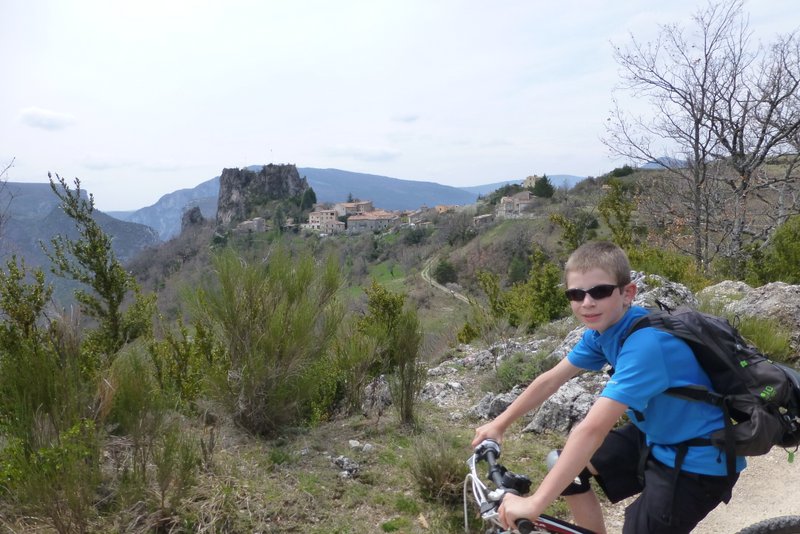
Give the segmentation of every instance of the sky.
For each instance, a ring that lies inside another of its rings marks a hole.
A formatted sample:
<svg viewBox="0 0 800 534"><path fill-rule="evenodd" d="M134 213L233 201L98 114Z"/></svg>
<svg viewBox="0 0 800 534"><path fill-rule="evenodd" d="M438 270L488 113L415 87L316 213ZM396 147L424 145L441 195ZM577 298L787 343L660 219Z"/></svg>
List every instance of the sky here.
<svg viewBox="0 0 800 534"><path fill-rule="evenodd" d="M533 174L597 176L627 162L613 158L601 140L620 78L611 45L654 38L661 23L689 24L690 16L706 5L705 0L497 0L251 0L0 0L0 168L9 182L47 182L48 171L81 183L102 211L133 210L154 204L163 195L210 180L226 168L270 163L345 170L462 187L522 179ZM766 40L800 26L795 0L745 0L744 8L756 37Z"/></svg>

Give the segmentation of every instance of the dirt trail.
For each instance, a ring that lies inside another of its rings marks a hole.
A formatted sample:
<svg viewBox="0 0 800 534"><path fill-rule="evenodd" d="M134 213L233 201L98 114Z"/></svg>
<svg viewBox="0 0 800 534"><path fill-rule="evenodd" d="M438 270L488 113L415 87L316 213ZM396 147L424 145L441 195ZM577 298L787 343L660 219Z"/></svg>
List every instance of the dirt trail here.
<svg viewBox="0 0 800 534"><path fill-rule="evenodd" d="M748 466L742 474L734 490L733 497L729 504L719 506L694 529L693 534L733 534L750 525L764 519L785 515L800 515L800 453L794 463L787 463L787 452L779 448L774 448L768 455L748 458ZM620 505L606 511L609 534L620 534L624 507Z"/></svg>

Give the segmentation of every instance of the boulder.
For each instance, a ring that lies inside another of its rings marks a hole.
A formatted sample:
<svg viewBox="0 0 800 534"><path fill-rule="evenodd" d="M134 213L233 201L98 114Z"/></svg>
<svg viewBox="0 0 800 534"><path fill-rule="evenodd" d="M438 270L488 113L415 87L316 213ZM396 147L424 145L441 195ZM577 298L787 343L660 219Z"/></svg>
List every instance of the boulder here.
<svg viewBox="0 0 800 534"><path fill-rule="evenodd" d="M535 412L530 422L522 431L535 433L550 432L569 433L573 427L585 417L608 378L605 374L597 373L589 373L575 378L566 383Z"/></svg>

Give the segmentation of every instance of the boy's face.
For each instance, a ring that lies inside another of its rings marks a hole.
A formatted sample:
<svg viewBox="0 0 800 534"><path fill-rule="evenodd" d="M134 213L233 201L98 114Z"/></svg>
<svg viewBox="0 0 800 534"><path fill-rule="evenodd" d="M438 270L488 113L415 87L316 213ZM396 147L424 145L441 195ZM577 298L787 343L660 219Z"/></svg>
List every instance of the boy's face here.
<svg viewBox="0 0 800 534"><path fill-rule="evenodd" d="M587 293L581 302L570 300L571 308L576 317L588 328L602 333L621 319L635 296L636 286L632 283L620 288L615 288L609 297L595 299ZM615 278L598 267L585 272L570 272L566 278L567 289L577 289L588 290L596 286L609 285L617 285Z"/></svg>

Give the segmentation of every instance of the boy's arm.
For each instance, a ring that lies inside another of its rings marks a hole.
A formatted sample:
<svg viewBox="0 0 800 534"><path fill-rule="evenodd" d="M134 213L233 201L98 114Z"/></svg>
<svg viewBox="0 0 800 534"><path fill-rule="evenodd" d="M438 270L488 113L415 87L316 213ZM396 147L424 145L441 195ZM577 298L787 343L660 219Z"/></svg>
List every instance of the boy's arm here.
<svg viewBox="0 0 800 534"><path fill-rule="evenodd" d="M507 524L513 524L518 518L529 518L537 516L545 510L589 463L592 456L627 408L623 403L600 396L589 411L585 419L573 429L554 467L546 476L534 494L526 498L504 498L501 517L505 517Z"/></svg>
<svg viewBox="0 0 800 534"><path fill-rule="evenodd" d="M556 366L537 377L514 402L492 421L476 429L475 437L472 442L473 448L486 439L493 439L499 441L507 428L517 419L532 410L538 407L564 384L582 370L569 362L567 358L563 358Z"/></svg>

